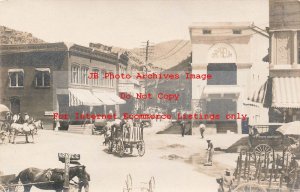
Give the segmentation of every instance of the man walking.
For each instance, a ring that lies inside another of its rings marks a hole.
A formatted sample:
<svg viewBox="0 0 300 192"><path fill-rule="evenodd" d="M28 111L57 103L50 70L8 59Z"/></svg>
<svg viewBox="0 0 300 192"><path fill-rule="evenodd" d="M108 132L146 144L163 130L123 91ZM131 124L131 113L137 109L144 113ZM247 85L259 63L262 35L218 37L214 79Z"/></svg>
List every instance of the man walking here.
<svg viewBox="0 0 300 192"><path fill-rule="evenodd" d="M200 132L202 139L204 138L204 134L206 126L202 123L200 125Z"/></svg>

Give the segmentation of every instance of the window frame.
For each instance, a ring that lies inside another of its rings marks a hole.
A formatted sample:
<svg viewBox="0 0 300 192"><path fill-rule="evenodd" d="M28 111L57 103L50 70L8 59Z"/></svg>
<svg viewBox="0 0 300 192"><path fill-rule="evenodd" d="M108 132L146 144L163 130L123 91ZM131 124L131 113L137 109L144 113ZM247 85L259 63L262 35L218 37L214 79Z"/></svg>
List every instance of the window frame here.
<svg viewBox="0 0 300 192"><path fill-rule="evenodd" d="M74 84L80 84L81 82L80 83L81 78L80 73L80 66L77 64L72 64L71 67L71 83Z"/></svg>
<svg viewBox="0 0 300 192"><path fill-rule="evenodd" d="M44 71L36 71L35 78L35 87L38 88L47 88L51 87L51 76L50 72ZM41 73L42 75L42 85L38 85L37 83L38 73ZM48 73L49 77L49 85L45 85L45 74Z"/></svg>
<svg viewBox="0 0 300 192"><path fill-rule="evenodd" d="M21 71L9 72L8 71L9 83L9 87L12 88L24 88L24 75L25 77L24 71L19 70ZM16 74L16 86L12 86L12 79L11 75L13 74ZM22 72L22 76L23 80L22 81L23 85L21 87L19 84L19 74L21 74Z"/></svg>

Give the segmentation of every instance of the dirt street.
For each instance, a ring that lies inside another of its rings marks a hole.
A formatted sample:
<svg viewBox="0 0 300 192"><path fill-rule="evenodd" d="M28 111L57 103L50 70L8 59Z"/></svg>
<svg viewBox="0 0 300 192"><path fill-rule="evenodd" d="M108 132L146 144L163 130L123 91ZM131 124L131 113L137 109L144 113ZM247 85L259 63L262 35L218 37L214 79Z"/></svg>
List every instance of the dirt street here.
<svg viewBox="0 0 300 192"><path fill-rule="evenodd" d="M102 146L103 136L83 135L43 130L38 133L35 144L24 144L25 138L21 136L17 137L18 143L14 145L12 144L0 144L0 170L6 174L17 174L22 170L29 167L45 168L63 168L64 165L58 161L57 154L60 152L81 153L81 158L80 162L85 165L91 176L90 191L95 192L103 191L108 192L122 192L125 185L125 179L127 174L131 174L133 182L133 192L142 192L141 188L148 186L144 183L149 181L154 175L156 183L155 192L173 192L192 191L210 192L217 191L218 186L214 178L221 174L223 170L227 167L233 168L236 154L230 155L217 152L215 156L215 163L213 167L204 167L206 149L206 141L201 139L200 136L185 136L183 139L180 135L158 134L154 134L154 129L148 128L145 131L146 154L142 157L137 156L137 152L135 149L132 156L128 155L122 158L106 152L107 146ZM216 145L224 144L224 136L215 135ZM227 155L228 162L226 163L221 155ZM32 191L41 191L33 187Z"/></svg>

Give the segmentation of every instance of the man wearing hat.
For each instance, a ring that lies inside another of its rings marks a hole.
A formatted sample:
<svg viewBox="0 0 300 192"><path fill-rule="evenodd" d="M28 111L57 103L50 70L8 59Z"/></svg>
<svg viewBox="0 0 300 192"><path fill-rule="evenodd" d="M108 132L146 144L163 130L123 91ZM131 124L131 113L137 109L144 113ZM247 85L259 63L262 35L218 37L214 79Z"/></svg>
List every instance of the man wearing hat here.
<svg viewBox="0 0 300 192"><path fill-rule="evenodd" d="M210 139L207 140L208 145L207 152L208 150L207 156L208 154L207 159L207 163L204 165L211 166L212 166L212 161L214 150L213 144L212 143Z"/></svg>
<svg viewBox="0 0 300 192"><path fill-rule="evenodd" d="M25 113L24 114L24 121L25 123L29 123L29 120L30 118L27 112Z"/></svg>
<svg viewBox="0 0 300 192"><path fill-rule="evenodd" d="M223 177L223 186L224 192L230 192L232 191L232 187L234 178L233 178L229 169L227 169L226 168L225 173Z"/></svg>

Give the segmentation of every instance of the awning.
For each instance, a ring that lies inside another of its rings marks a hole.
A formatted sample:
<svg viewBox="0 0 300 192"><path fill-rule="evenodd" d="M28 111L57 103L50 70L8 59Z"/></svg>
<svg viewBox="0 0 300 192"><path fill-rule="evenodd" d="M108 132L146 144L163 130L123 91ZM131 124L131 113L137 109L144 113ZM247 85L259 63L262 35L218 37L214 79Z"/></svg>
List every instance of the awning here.
<svg viewBox="0 0 300 192"><path fill-rule="evenodd" d="M50 74L50 68L35 68L36 71L45 72L49 72Z"/></svg>
<svg viewBox="0 0 300 192"><path fill-rule="evenodd" d="M272 101L272 107L279 108L300 108L300 91L299 93L300 87L300 77L274 77L272 80L272 96L273 94Z"/></svg>
<svg viewBox="0 0 300 192"><path fill-rule="evenodd" d="M118 104L110 97L112 96L108 93L98 92L93 92L94 95L100 100L101 100L104 105L113 105Z"/></svg>
<svg viewBox="0 0 300 192"><path fill-rule="evenodd" d="M22 69L10 69L9 68L8 73L21 72L25 73L24 72L24 70Z"/></svg>
<svg viewBox="0 0 300 192"><path fill-rule="evenodd" d="M240 87L236 86L228 85L230 86L226 85L208 85L207 87L206 85L203 91L204 94L207 95L218 94L222 95L227 94L233 94L238 95L242 92L241 91Z"/></svg>
<svg viewBox="0 0 300 192"><path fill-rule="evenodd" d="M77 106L81 105L94 106L99 106L103 105L103 102L102 102L88 90L82 89L69 88L70 97L69 102L70 100L70 106Z"/></svg>
<svg viewBox="0 0 300 192"><path fill-rule="evenodd" d="M120 98L120 97L113 93L110 94L112 100L116 102L116 104L125 104L126 102L126 101Z"/></svg>
<svg viewBox="0 0 300 192"><path fill-rule="evenodd" d="M263 103L264 103L264 100L266 96L266 93L268 85L268 81L266 81L266 82L253 92L249 99L250 100L254 102Z"/></svg>

